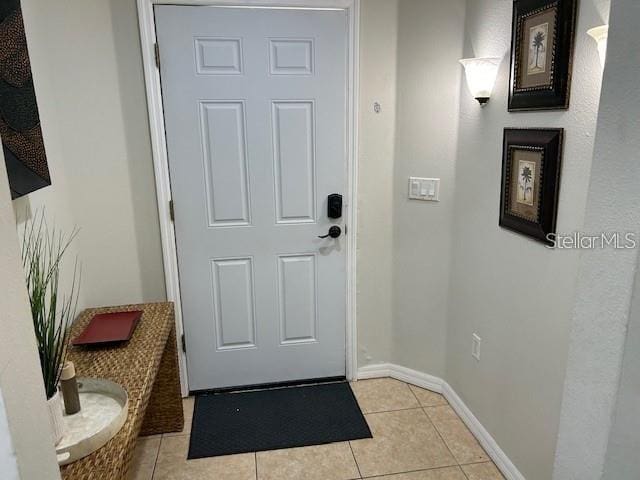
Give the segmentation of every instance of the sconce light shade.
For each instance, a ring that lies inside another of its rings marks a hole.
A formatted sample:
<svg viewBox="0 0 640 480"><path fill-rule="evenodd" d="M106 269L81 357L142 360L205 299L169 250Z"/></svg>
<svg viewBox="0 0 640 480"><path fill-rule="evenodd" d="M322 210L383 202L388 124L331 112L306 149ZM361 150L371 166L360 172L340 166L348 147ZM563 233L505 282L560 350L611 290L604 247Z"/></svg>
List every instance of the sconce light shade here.
<svg viewBox="0 0 640 480"><path fill-rule="evenodd" d="M608 35L608 25L602 25L588 30L587 33L590 36L597 42L597 45L600 61L601 66L604 67L606 56L607 43Z"/></svg>
<svg viewBox="0 0 640 480"><path fill-rule="evenodd" d="M499 65L501 59L497 57L484 57L482 58L475 58L461 59L460 63L464 66L466 75L467 84L470 91L482 106L487 103L492 92L495 83Z"/></svg>

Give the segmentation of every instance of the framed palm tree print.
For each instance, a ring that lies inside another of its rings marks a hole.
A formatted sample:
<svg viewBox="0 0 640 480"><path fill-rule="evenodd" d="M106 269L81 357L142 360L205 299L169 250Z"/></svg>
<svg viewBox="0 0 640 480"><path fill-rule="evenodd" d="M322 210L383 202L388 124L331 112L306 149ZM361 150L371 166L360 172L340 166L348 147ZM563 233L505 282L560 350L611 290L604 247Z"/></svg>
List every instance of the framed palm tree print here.
<svg viewBox="0 0 640 480"><path fill-rule="evenodd" d="M516 129L506 128L504 132L500 212L499 225L550 245L555 233L562 153L563 129Z"/></svg>
<svg viewBox="0 0 640 480"><path fill-rule="evenodd" d="M553 109L565 109L569 107L569 99L577 0L514 0L512 28L511 69L509 101L508 111L519 111Z"/></svg>

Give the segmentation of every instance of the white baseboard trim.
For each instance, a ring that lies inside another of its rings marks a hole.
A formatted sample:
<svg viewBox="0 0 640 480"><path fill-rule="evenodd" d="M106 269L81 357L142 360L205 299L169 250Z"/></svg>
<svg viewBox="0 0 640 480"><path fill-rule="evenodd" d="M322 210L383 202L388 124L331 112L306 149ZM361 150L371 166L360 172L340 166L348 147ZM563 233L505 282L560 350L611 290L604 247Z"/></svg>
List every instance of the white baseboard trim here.
<svg viewBox="0 0 640 480"><path fill-rule="evenodd" d="M389 377L397 379L437 393L442 393L443 387L443 379L424 373L394 364L384 363L365 366L358 369L358 379Z"/></svg>
<svg viewBox="0 0 640 480"><path fill-rule="evenodd" d="M449 384L442 379L428 374L390 363L385 363L365 366L358 369L358 379L365 379L385 377L390 377L442 394L476 438L507 480L526 480L493 438L462 400Z"/></svg>

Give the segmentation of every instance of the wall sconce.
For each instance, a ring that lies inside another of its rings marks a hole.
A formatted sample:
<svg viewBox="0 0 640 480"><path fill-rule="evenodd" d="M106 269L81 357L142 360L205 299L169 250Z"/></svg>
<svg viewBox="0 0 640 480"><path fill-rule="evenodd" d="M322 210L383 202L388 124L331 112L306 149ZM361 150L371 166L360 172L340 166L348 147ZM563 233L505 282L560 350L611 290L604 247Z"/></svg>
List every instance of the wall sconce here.
<svg viewBox="0 0 640 480"><path fill-rule="evenodd" d="M495 82L501 58L495 57L483 57L481 58L475 58L461 59L460 63L464 66L466 75L467 84L470 91L482 107L487 103L492 92Z"/></svg>
<svg viewBox="0 0 640 480"><path fill-rule="evenodd" d="M588 30L587 34L593 38L597 43L598 52L601 66L604 67L606 56L607 43L608 35L608 25L602 25Z"/></svg>

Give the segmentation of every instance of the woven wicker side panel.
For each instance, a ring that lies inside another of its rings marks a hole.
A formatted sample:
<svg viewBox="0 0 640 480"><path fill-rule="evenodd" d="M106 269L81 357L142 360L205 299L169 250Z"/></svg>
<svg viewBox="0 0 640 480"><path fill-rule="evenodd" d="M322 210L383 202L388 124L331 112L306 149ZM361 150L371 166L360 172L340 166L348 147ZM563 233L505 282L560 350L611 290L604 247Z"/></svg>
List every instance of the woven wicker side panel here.
<svg viewBox="0 0 640 480"><path fill-rule="evenodd" d="M184 415L181 394L176 336L174 327L171 332L167 342L149 402L140 435L143 436L182 431L184 427Z"/></svg>
<svg viewBox="0 0 640 480"><path fill-rule="evenodd" d="M160 303L120 306L85 310L74 324L72 328L71 338L75 338L86 326L94 314L121 311L144 310L143 316L132 338L127 344L93 349L70 347L68 359L75 363L78 376L83 376L109 379L125 387L129 396L129 414L123 428L104 446L90 455L61 469L62 479L103 480L121 480L125 478L132 459L133 453L159 369L164 350L171 331L174 327L173 303Z"/></svg>

